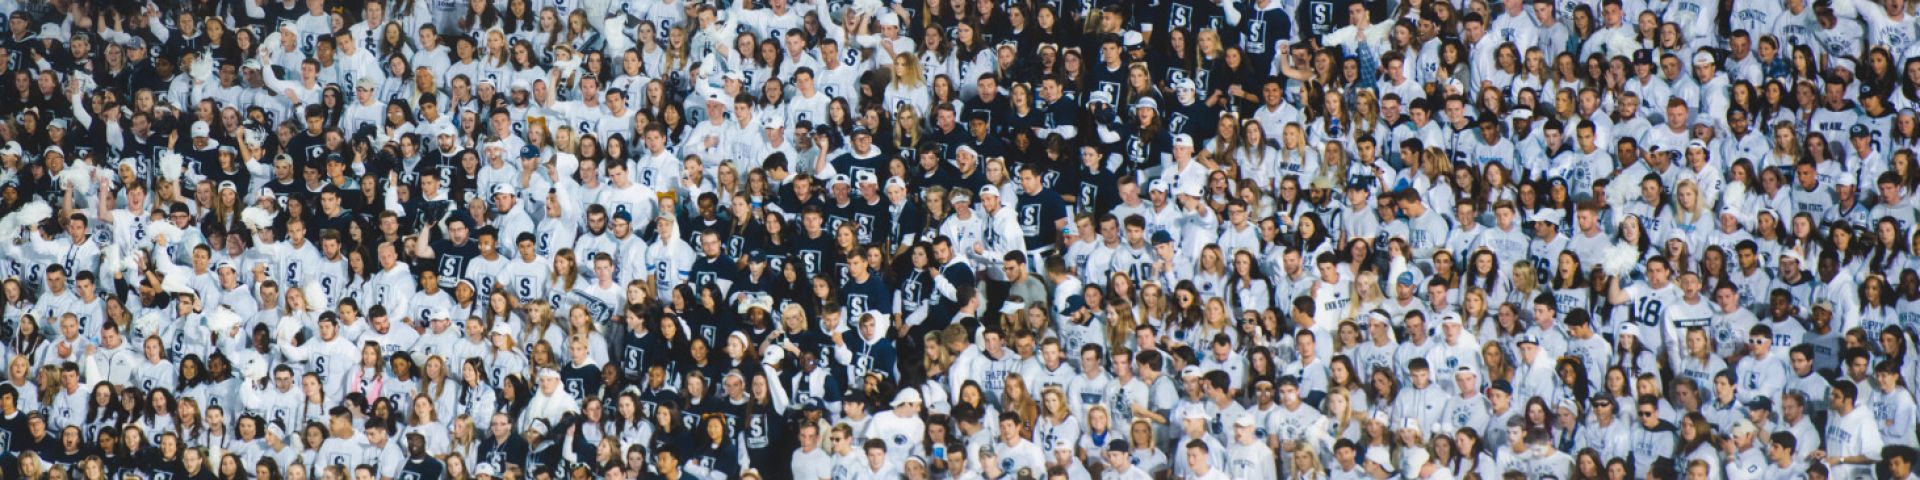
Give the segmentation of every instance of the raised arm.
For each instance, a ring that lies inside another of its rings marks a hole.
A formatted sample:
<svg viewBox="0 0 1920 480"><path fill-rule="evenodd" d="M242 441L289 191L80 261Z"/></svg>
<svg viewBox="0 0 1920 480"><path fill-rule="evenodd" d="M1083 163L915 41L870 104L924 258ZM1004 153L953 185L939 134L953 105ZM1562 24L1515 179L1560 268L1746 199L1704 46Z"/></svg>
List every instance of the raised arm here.
<svg viewBox="0 0 1920 480"><path fill-rule="evenodd" d="M1625 290L1620 285L1620 281L1619 276L1610 276L1607 282L1608 290L1608 299L1610 304L1617 305L1628 303L1631 299Z"/></svg>

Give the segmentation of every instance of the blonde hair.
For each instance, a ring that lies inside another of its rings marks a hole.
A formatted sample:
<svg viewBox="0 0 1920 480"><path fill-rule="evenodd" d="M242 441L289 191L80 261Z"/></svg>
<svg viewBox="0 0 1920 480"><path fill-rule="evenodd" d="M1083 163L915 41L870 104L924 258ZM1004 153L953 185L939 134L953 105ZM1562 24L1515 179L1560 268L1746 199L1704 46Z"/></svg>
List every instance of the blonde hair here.
<svg viewBox="0 0 1920 480"><path fill-rule="evenodd" d="M1379 278L1375 275L1359 275L1349 284L1352 291L1348 311L1342 320L1352 320L1360 318L1365 313L1363 309L1370 309L1374 301L1384 301L1385 297L1379 284Z"/></svg>
<svg viewBox="0 0 1920 480"><path fill-rule="evenodd" d="M1046 385L1041 392L1039 406L1043 417L1051 417L1053 413L1065 413L1067 417L1071 418L1072 414L1072 405L1068 396L1064 389L1057 385ZM1058 397L1060 404L1060 409L1056 412L1046 407L1045 401L1049 396Z"/></svg>
<svg viewBox="0 0 1920 480"><path fill-rule="evenodd" d="M1107 328L1106 337L1109 349L1126 345L1132 338L1134 331L1139 325L1134 313L1132 305L1124 300L1116 300L1116 303L1112 309L1113 313L1107 320Z"/></svg>
<svg viewBox="0 0 1920 480"><path fill-rule="evenodd" d="M549 282L554 283L566 291L572 291L576 282L580 277L581 268L573 250L569 248L563 248L553 255L554 260L565 259L569 267L569 271L561 272L557 267L549 269Z"/></svg>
<svg viewBox="0 0 1920 480"><path fill-rule="evenodd" d="M983 176L992 176L995 171L991 167L999 167L999 183L995 184L993 179L988 179L989 185L997 187L1011 182L1013 173L1007 168L1004 157L996 157L988 157L981 165Z"/></svg>
<svg viewBox="0 0 1920 480"><path fill-rule="evenodd" d="M921 136L919 124L922 120L918 111L911 103L904 103L899 106L894 118L893 127L896 143L909 146L918 145Z"/></svg>
<svg viewBox="0 0 1920 480"><path fill-rule="evenodd" d="M1516 261L1509 270L1511 277L1510 284L1515 293L1520 294L1524 298L1509 298L1510 303L1524 303L1532 300L1532 294L1540 288L1538 273L1531 261Z"/></svg>
<svg viewBox="0 0 1920 480"><path fill-rule="evenodd" d="M1196 54L1196 67L1200 58L1210 57L1224 54L1224 46L1218 31L1210 28L1208 29L1203 29L1197 34L1195 40Z"/></svg>
<svg viewBox="0 0 1920 480"><path fill-rule="evenodd" d="M1691 223L1707 215L1707 199L1697 183L1692 179L1683 179L1675 185L1672 205L1676 212L1674 220L1684 223ZM1694 195L1694 205L1690 207L1681 202L1681 193L1691 191Z"/></svg>
<svg viewBox="0 0 1920 480"><path fill-rule="evenodd" d="M1477 287L1468 287L1461 297L1459 308L1461 314L1472 317L1476 320L1475 329L1480 327L1479 323L1493 317L1494 306L1490 304L1490 297L1484 289ZM1480 311L1476 312L1468 311L1470 305L1474 304L1468 300L1478 300Z"/></svg>
<svg viewBox="0 0 1920 480"><path fill-rule="evenodd" d="M1337 386L1329 388L1325 399L1331 399L1337 396L1344 400L1346 408L1338 412L1331 412L1334 430L1332 434L1339 435L1343 429L1356 419L1352 394L1346 387ZM1329 402L1323 405L1330 405Z"/></svg>
<svg viewBox="0 0 1920 480"><path fill-rule="evenodd" d="M1017 373L1009 373L1004 379L1002 397L1003 410L1018 414L1021 419L1025 420L1024 424L1029 428L1034 424L1033 420L1038 417L1039 406L1034 397L1023 376ZM1016 396L1012 387L1016 385L1019 386L1020 395Z"/></svg>
<svg viewBox="0 0 1920 480"><path fill-rule="evenodd" d="M550 142L556 151L572 154L576 154L579 138L571 127L562 123L561 125L551 130ZM546 125L546 117L530 117L528 121L530 131L537 125L544 129Z"/></svg>
<svg viewBox="0 0 1920 480"><path fill-rule="evenodd" d="M935 345L940 347L932 349L933 353L925 355L922 363L927 372L944 372L951 366L954 356L945 346L943 339L944 330L927 332L923 337L923 345Z"/></svg>
<svg viewBox="0 0 1920 480"><path fill-rule="evenodd" d="M892 82L896 83L901 89L917 89L925 86L927 82L920 63L918 57L909 53L900 53L895 55L892 73Z"/></svg>
<svg viewBox="0 0 1920 480"><path fill-rule="evenodd" d="M1422 171L1431 178L1443 178L1452 175L1453 169L1453 163L1449 155L1442 149L1438 147L1428 147L1422 156Z"/></svg>

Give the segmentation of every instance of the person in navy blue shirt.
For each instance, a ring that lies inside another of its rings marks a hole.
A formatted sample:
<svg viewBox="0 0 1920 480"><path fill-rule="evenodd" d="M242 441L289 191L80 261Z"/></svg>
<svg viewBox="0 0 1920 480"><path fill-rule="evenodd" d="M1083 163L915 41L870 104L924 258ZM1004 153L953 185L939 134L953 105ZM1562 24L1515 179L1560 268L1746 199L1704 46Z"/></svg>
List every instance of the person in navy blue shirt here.
<svg viewBox="0 0 1920 480"><path fill-rule="evenodd" d="M475 463L492 464L497 468L524 460L529 452L529 447L525 439L515 430L511 417L506 413L496 413L490 421L487 434L480 442L476 452Z"/></svg>
<svg viewBox="0 0 1920 480"><path fill-rule="evenodd" d="M1072 203L1074 211L1081 214L1094 214L1107 211L1119 203L1118 190L1118 175L1106 165L1110 156L1098 145L1086 145L1079 148L1080 167L1067 175L1071 181L1067 186L1073 188Z"/></svg>
<svg viewBox="0 0 1920 480"><path fill-rule="evenodd" d="M830 162L836 172L849 178L857 178L862 171L870 175L878 175L884 167L885 157L880 149L876 147L873 132L863 125L855 125L850 133L846 152L833 158Z"/></svg>
<svg viewBox="0 0 1920 480"><path fill-rule="evenodd" d="M763 250L755 249L748 252L747 257L747 266L735 280L728 292L730 297L738 299L758 295L769 295L774 291L776 278L781 273L770 268L769 257Z"/></svg>
<svg viewBox="0 0 1920 480"><path fill-rule="evenodd" d="M846 366L848 379L857 380L870 373L879 374L888 378L897 378L896 365L898 355L893 340L889 335L891 321L886 314L879 312L871 312L859 316L858 330L848 330L838 335L834 353L836 359Z"/></svg>
<svg viewBox="0 0 1920 480"><path fill-rule="evenodd" d="M857 317L869 311L875 311L885 315L893 315L893 296L885 281L872 269L865 255L849 255L847 259L848 269L848 281L843 285L841 303L845 308L849 316Z"/></svg>
<svg viewBox="0 0 1920 480"><path fill-rule="evenodd" d="M1044 136L1057 134L1066 139L1076 138L1078 132L1077 127L1081 111L1080 105L1066 96L1066 85L1061 78L1050 76L1041 81L1040 97L1045 103L1041 107L1042 119L1036 131Z"/></svg>
<svg viewBox="0 0 1920 480"><path fill-rule="evenodd" d="M699 246L701 250L701 256L695 260L688 277L693 284L701 286L729 286L739 278L740 270L736 262L726 255L719 233L707 230L699 235Z"/></svg>
<svg viewBox="0 0 1920 480"><path fill-rule="evenodd" d="M396 478L425 480L441 478L445 468L443 463L426 453L426 437L419 431L414 431L406 434L407 440L408 458L401 468L402 474Z"/></svg>
<svg viewBox="0 0 1920 480"><path fill-rule="evenodd" d="M1021 167L1019 174L1021 189L1016 201L1017 216L1029 252L1049 252L1061 237L1060 233L1067 228L1069 215L1066 205L1059 194L1053 190L1045 188L1043 181L1044 172L1038 166L1030 164Z"/></svg>

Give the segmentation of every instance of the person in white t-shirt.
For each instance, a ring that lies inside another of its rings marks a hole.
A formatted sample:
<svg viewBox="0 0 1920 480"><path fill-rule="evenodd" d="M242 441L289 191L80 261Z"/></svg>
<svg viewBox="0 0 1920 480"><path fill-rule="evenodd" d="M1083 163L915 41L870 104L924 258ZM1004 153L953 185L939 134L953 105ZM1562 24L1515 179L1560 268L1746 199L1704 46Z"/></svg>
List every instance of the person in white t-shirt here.
<svg viewBox="0 0 1920 480"><path fill-rule="evenodd" d="M1192 472L1187 478L1195 480L1227 480L1231 478L1224 471L1214 468L1210 459L1212 454L1207 443L1199 440L1194 440L1186 443L1184 450L1187 459L1187 463Z"/></svg>
<svg viewBox="0 0 1920 480"><path fill-rule="evenodd" d="M887 462L895 464L903 464L907 457L921 451L920 446L925 436L926 425L919 415L923 404L923 399L918 390L910 387L901 390L891 402L892 410L873 416L864 432L866 438L882 440L886 445Z"/></svg>

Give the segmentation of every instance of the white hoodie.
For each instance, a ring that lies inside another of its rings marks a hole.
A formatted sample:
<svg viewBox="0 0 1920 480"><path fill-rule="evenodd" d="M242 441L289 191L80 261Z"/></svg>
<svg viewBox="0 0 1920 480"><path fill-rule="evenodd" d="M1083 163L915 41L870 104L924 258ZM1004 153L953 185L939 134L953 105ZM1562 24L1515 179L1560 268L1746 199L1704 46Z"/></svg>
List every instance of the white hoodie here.
<svg viewBox="0 0 1920 480"><path fill-rule="evenodd" d="M976 263L976 268L984 271L990 280L1001 282L1009 281L1004 271L998 267L1006 253L1015 251L1026 252L1025 239L1020 228L1017 216L1012 205L1003 204L996 212L990 215L990 221L980 241L984 248L983 252L967 251Z"/></svg>
<svg viewBox="0 0 1920 480"><path fill-rule="evenodd" d="M579 412L579 402L564 388L555 388L552 393L536 393L530 401L520 419L519 431L524 431L529 428L538 420L546 420L548 429L566 414Z"/></svg>

